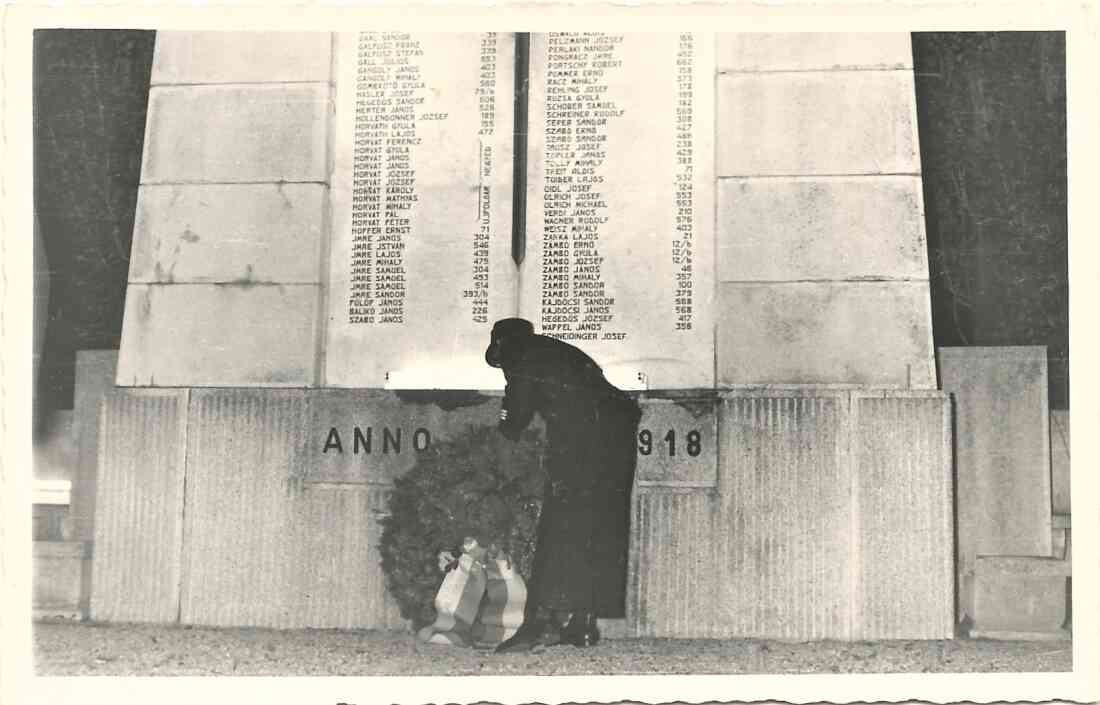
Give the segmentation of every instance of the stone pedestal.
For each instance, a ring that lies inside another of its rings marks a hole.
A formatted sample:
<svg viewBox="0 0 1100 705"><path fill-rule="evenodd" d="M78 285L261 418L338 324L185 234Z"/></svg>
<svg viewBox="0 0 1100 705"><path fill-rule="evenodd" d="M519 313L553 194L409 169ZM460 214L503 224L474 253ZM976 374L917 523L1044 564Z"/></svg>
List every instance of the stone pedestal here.
<svg viewBox="0 0 1100 705"><path fill-rule="evenodd" d="M940 348L939 357L942 388L954 398L957 493L957 561L960 589L959 619L973 614L975 560L980 556L1052 556L1050 448L1046 349L1041 347L974 347L966 348Z"/></svg>

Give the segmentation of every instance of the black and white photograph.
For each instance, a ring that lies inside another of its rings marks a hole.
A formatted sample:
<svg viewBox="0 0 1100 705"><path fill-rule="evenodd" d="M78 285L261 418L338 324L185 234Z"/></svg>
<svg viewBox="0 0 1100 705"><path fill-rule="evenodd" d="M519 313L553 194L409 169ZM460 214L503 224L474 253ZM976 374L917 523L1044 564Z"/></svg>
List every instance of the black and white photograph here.
<svg viewBox="0 0 1100 705"><path fill-rule="evenodd" d="M1099 280L1095 201L1097 7L1052 2L1045 13L1000 3L835 9L795 2L704 16L658 4L571 16L510 5L392 8L244 7L220 19L215 7L114 8L96 16L59 5L4 17L3 448L3 677L15 702L526 702L1098 700L1096 439L1091 303Z"/></svg>

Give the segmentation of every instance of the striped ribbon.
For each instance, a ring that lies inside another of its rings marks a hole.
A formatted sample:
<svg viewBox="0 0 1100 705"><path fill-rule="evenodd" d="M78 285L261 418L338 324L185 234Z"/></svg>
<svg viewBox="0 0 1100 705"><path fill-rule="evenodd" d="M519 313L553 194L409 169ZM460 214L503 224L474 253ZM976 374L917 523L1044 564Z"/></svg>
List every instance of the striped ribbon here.
<svg viewBox="0 0 1100 705"><path fill-rule="evenodd" d="M486 646L498 644L513 635L522 623L527 593L525 583L505 559L490 560L487 565L481 564L467 553L458 560L458 565L446 574L435 599L437 617L433 624L422 628L418 634L420 641L435 644L472 646Z"/></svg>

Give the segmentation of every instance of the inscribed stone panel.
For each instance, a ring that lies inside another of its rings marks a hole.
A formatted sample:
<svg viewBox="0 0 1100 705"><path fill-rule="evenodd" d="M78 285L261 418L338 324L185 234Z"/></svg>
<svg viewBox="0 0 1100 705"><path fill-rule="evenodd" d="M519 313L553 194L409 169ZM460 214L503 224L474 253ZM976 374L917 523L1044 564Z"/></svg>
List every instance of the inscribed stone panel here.
<svg viewBox="0 0 1100 705"><path fill-rule="evenodd" d="M637 450L638 456L636 477L639 486L717 487L717 400L714 396L682 399L644 399L641 403L643 414L639 424Z"/></svg>
<svg viewBox="0 0 1100 705"><path fill-rule="evenodd" d="M578 345L603 365L633 365L648 375L650 388L710 387L713 383L713 41L709 34L534 34L531 39L530 141L528 151L527 249L521 275L520 311L542 332Z"/></svg>
<svg viewBox="0 0 1100 705"><path fill-rule="evenodd" d="M418 398L385 390L322 390L312 395L312 411L301 454L296 461L307 482L388 484L413 467L419 455L432 447L478 427L495 427L499 416L500 398L473 394L463 399L425 392Z"/></svg>
<svg viewBox="0 0 1100 705"><path fill-rule="evenodd" d="M514 71L514 35L503 33L463 34L423 34L390 32L339 35L331 261L327 317L325 385L341 387L384 387L387 372L398 371L415 386L452 386L466 375L487 369L482 357L492 320L515 314L515 267L510 256Z"/></svg>

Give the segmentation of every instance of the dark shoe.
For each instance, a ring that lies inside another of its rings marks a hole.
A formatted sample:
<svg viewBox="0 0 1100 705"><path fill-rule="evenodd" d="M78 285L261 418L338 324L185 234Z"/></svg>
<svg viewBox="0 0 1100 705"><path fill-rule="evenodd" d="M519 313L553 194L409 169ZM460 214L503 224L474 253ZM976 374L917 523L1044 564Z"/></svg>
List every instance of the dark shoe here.
<svg viewBox="0 0 1100 705"><path fill-rule="evenodd" d="M582 648L596 645L600 639L600 635L597 624L597 616L591 612L579 612L574 614L572 618L561 634L561 641Z"/></svg>
<svg viewBox="0 0 1100 705"><path fill-rule="evenodd" d="M495 653L516 653L527 652L540 645L544 645L544 640L547 630L545 621L541 620L525 621L519 628L514 635L500 644L494 649Z"/></svg>

